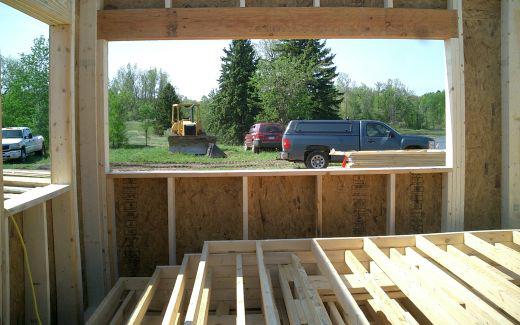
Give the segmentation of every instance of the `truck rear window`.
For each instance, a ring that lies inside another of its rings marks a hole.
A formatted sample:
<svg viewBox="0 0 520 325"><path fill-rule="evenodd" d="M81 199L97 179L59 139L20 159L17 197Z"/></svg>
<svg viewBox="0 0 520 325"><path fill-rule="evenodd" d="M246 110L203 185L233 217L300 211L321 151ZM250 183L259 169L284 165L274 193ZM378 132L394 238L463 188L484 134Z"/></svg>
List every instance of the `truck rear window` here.
<svg viewBox="0 0 520 325"><path fill-rule="evenodd" d="M325 122L321 123L320 122L314 123L307 123L303 122L298 124L296 131L299 132L313 132L336 133L351 133L353 128L351 123L329 123Z"/></svg>
<svg viewBox="0 0 520 325"><path fill-rule="evenodd" d="M275 125L261 125L260 128L260 132L271 133L283 133L283 130L281 126Z"/></svg>

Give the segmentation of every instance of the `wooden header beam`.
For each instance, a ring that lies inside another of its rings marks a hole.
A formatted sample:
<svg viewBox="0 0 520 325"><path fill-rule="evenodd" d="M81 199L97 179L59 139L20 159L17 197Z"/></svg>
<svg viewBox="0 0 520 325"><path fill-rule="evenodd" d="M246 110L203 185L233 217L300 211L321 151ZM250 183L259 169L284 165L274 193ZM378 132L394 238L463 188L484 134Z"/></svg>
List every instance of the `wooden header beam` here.
<svg viewBox="0 0 520 325"><path fill-rule="evenodd" d="M393 39L423 39L444 40L458 37L457 12L452 10L364 8L180 8L176 9L152 9L106 10L98 11L98 38L111 41L154 40L193 40L216 39L261 39L338 38Z"/></svg>
<svg viewBox="0 0 520 325"><path fill-rule="evenodd" d="M24 13L49 25L62 25L71 23L70 11L71 12L70 0L56 0L52 1L32 0L26 0L22 1L18 0L2 0L0 1Z"/></svg>

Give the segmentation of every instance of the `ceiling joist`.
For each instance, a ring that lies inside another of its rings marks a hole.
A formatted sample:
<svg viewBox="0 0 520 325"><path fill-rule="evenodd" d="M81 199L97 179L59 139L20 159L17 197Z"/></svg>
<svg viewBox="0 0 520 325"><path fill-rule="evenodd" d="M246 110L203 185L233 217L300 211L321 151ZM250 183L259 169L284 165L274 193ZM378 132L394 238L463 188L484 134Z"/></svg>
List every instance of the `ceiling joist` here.
<svg viewBox="0 0 520 325"><path fill-rule="evenodd" d="M420 9L351 8L350 8L197 8L106 10L98 11L98 38L110 41L159 40L247 39L290 39L311 38L342 39L346 38L385 39L421 39L442 40L458 37L457 28L457 12L450 10Z"/></svg>
<svg viewBox="0 0 520 325"><path fill-rule="evenodd" d="M52 1L30 0L21 1L17 0L2 0L0 1L20 11L49 25L66 25L71 23L71 7L70 0L56 0Z"/></svg>

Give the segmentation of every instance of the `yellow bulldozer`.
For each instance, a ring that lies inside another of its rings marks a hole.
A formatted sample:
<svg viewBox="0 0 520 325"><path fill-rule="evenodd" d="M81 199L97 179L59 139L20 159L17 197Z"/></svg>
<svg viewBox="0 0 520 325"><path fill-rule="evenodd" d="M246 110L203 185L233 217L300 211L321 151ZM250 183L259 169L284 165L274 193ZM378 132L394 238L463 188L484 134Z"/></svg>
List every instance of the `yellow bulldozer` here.
<svg viewBox="0 0 520 325"><path fill-rule="evenodd" d="M226 158L225 154L216 144L216 137L206 135L202 127L200 115L200 108L198 103L182 103L180 104L173 104L172 109L172 125L170 130L170 134L168 138L169 144L169 151L173 153L184 153L196 155L206 155L213 158ZM188 110L188 114L184 113Z"/></svg>

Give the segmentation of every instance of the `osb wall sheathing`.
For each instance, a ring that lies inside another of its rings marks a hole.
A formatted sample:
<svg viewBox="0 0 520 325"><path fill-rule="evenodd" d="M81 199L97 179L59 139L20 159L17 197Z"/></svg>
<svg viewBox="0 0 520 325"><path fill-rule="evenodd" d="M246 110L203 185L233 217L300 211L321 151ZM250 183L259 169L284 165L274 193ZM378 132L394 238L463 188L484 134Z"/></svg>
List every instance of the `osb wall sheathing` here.
<svg viewBox="0 0 520 325"><path fill-rule="evenodd" d="M24 256L23 249L14 226L10 219L9 222L9 258L10 266L9 270L10 286L10 306L11 324L25 324L25 282L24 273L25 269L24 262ZM23 236L23 215L20 213L14 216L15 219Z"/></svg>
<svg viewBox="0 0 520 325"><path fill-rule="evenodd" d="M315 237L316 225L315 184L315 177L311 176L280 176L276 177L249 177L249 239L292 238Z"/></svg>
<svg viewBox="0 0 520 325"><path fill-rule="evenodd" d="M167 185L166 179L115 179L114 184L116 228L116 238L119 272L119 276L150 276L158 265L168 265L168 218Z"/></svg>
<svg viewBox="0 0 520 325"><path fill-rule="evenodd" d="M176 178L176 196L175 200L176 212L177 262L180 263L184 254L189 253L198 253L202 251L203 242L207 240L237 240L242 239L242 177L219 178Z"/></svg>
<svg viewBox="0 0 520 325"><path fill-rule="evenodd" d="M500 228L501 193L500 189L501 171L501 79L500 69L501 52L501 25L500 20L501 8L499 0L464 0L463 5L465 81L465 125L466 129L465 138L466 145L465 166L465 230L490 229L496 229Z"/></svg>
<svg viewBox="0 0 520 325"><path fill-rule="evenodd" d="M322 188L323 192L323 206L322 231L324 237L357 236L384 235L386 231L386 175L361 175L359 176L324 176Z"/></svg>
<svg viewBox="0 0 520 325"><path fill-rule="evenodd" d="M402 175L396 175L396 203L395 230L397 235L404 234L429 233L441 232L442 205L442 174L404 174Z"/></svg>

